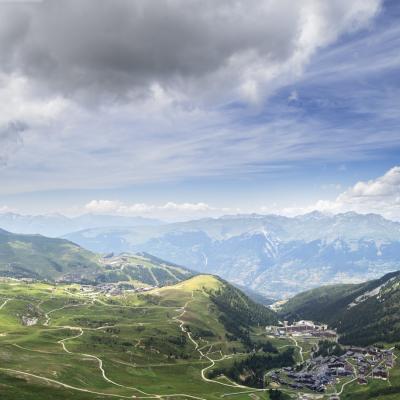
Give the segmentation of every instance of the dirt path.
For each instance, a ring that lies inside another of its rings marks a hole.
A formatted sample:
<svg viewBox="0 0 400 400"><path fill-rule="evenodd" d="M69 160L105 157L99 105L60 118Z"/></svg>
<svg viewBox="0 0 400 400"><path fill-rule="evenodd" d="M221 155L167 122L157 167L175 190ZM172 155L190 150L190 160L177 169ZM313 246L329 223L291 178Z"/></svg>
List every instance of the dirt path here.
<svg viewBox="0 0 400 400"><path fill-rule="evenodd" d="M119 394L105 393L82 388L76 387L53 379L22 371L6 368L0 368L2 370L13 373L32 377L70 389L82 392L111 397L124 398L129 399L133 398L140 399L160 399L174 397L179 397L188 398L196 400L207 400L203 398L183 393L179 393L163 395L157 394L149 394L137 388L120 384L114 381L107 376L103 366L103 359L91 354L71 352L66 346L65 342L81 337L84 333L84 329L80 327L63 326L62 329L78 330L80 332L76 335L59 340L58 342L66 353L73 355L78 355L83 357L92 359L97 362L103 378L107 382L113 385L140 393L140 395L134 395L128 396ZM24 348L24 347L17 344L13 345L25 351L31 351L49 354L62 354L60 353L54 353Z"/></svg>
<svg viewBox="0 0 400 400"><path fill-rule="evenodd" d="M72 352L66 347L65 342L76 339L80 337L84 334L84 330L79 327L68 327L69 329L74 330L79 330L78 334L74 336L65 338L58 341L58 343L62 346L64 351L69 354L77 355L82 356L93 359L97 362L103 378L105 381L119 387L130 390L133 390L141 394L146 396L146 398L160 398L160 395L152 395L145 392L135 387L128 386L120 384L114 381L107 376L103 366L103 360L98 357L94 355L84 353Z"/></svg>
<svg viewBox="0 0 400 400"><path fill-rule="evenodd" d="M137 396L127 396L115 394L99 392L77 387L70 385L64 383L56 380L44 377L30 373L13 369L5 368L0 367L0 371L1 370L17 374L18 375L23 375L31 377L51 383L59 385L65 388L74 390L82 392L105 396L130 399L135 397Z"/></svg>
<svg viewBox="0 0 400 400"><path fill-rule="evenodd" d="M62 310L62 309L74 307L86 305L85 303L80 303L82 304L68 304L58 308L53 309L44 314L46 321L42 324L45 326L49 326L50 322L51 319L50 314L56 311Z"/></svg>
<svg viewBox="0 0 400 400"><path fill-rule="evenodd" d="M297 341L294 337L290 337L290 338L294 343L296 348L297 347L299 349L299 353L301 361L302 364L304 362L303 351L303 347L299 345Z"/></svg>
<svg viewBox="0 0 400 400"><path fill-rule="evenodd" d="M245 386L232 382L232 384L225 383L210 379L205 376L206 371L211 368L215 365L215 361L220 361L224 359L229 356L223 356L221 359L217 360L212 359L208 354L203 352L199 346L199 345L193 338L190 332L184 328L185 322L181 319L186 312L187 307L190 303L194 301L194 292L192 292L192 298L186 302L182 308L182 312L178 315L172 318L175 321L179 322L181 331L185 333L193 344L196 351L200 354L201 358L207 359L210 363L210 365L206 367L201 370L201 377L205 382L217 384L229 387L238 388L249 389L249 387Z"/></svg>
<svg viewBox="0 0 400 400"><path fill-rule="evenodd" d="M0 306L0 310L4 308L3 307L12 299L6 299Z"/></svg>

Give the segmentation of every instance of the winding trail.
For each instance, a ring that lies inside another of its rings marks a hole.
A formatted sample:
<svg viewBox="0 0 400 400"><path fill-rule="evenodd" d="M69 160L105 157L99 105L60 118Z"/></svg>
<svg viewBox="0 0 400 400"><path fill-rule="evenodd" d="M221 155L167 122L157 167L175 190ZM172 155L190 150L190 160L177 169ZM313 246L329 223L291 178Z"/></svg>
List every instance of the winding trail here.
<svg viewBox="0 0 400 400"><path fill-rule="evenodd" d="M211 383L222 385L227 387L240 388L244 389L249 390L249 387L232 382L232 384L225 383L214 380L207 378L205 374L207 370L215 366L215 362L225 359L230 356L223 356L221 359L215 360L208 356L208 354L203 352L199 345L193 338L190 332L184 327L185 323L181 318L183 317L187 310L187 306L194 301L194 293L192 290L192 298L186 302L182 308L182 312L176 316L171 319L175 320L175 321L179 322L181 331L187 335L189 339L193 344L196 351L200 354L201 358L207 359L210 363L210 365L206 367L201 370L201 375L202 379L206 382ZM258 390L263 390L262 388Z"/></svg>
<svg viewBox="0 0 400 400"><path fill-rule="evenodd" d="M346 382L341 386L341 389L338 393L337 391L337 396L339 396L343 393L345 386L346 386L355 381L359 378L356 377L351 380Z"/></svg>
<svg viewBox="0 0 400 400"><path fill-rule="evenodd" d="M302 364L304 362L303 351L303 347L299 345L297 341L294 337L290 337L290 338L294 343L296 348L297 347L299 349L299 353L301 361Z"/></svg>
<svg viewBox="0 0 400 400"><path fill-rule="evenodd" d="M93 359L97 362L102 375L103 379L109 383L122 388L135 391L139 393L144 396L131 395L131 398L150 399L159 399L173 397L180 397L191 398L197 400L206 400L206 399L199 397L191 395L180 393L166 395L154 394L150 394L143 391L142 390L132 386L128 386L120 384L114 381L107 376L103 366L103 360L95 355L84 353L72 352L66 347L65 342L76 339L80 337L84 334L84 329L80 327L73 327L67 326L63 328L68 328L72 330L79 330L79 333L77 335L65 338L58 341L57 343L61 344L62 347L65 352L72 355L77 355Z"/></svg>
<svg viewBox="0 0 400 400"><path fill-rule="evenodd" d="M129 399L137 397L135 396L126 396L124 395L107 393L94 391L87 389L81 388L66 384L62 382L52 379L33 374L18 370L8 368L4 368L0 367L0 371L1 370L13 373L20 375L30 376L31 377L48 382L59 385L66 388L82 392L105 396L121 398L125 398Z"/></svg>
<svg viewBox="0 0 400 400"><path fill-rule="evenodd" d="M43 324L44 326L48 326L50 325L50 321L51 319L50 314L56 311L62 310L62 309L86 305L86 303L81 303L79 304L71 304L65 305L61 307L53 309L44 314L46 320Z"/></svg>
<svg viewBox="0 0 400 400"><path fill-rule="evenodd" d="M4 308L4 306L12 299L6 299L0 306L0 310Z"/></svg>
<svg viewBox="0 0 400 400"><path fill-rule="evenodd" d="M57 352L51 352L42 350L32 349L27 348L23 346L19 345L15 343L14 343L11 345L17 348L21 349L25 351L34 352L45 354L59 355L64 353L61 352L59 353Z"/></svg>
<svg viewBox="0 0 400 400"><path fill-rule="evenodd" d="M69 354L78 355L93 359L97 362L103 378L107 382L119 387L130 390L136 391L147 397L145 398L160 398L160 395L152 395L145 392L135 387L128 386L120 384L112 380L107 376L103 366L103 360L98 357L94 355L84 353L72 352L66 347L65 342L76 339L80 337L84 334L84 330L80 327L66 327L72 330L78 330L79 332L77 335L59 340L57 343L61 344L64 351Z"/></svg>

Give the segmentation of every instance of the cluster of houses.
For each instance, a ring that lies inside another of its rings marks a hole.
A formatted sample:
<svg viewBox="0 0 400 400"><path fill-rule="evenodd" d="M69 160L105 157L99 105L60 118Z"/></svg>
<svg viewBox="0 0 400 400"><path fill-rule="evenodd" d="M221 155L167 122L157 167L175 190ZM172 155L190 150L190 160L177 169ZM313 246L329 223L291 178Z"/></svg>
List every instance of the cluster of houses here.
<svg viewBox="0 0 400 400"><path fill-rule="evenodd" d="M293 322L293 324L288 324L288 321L284 321L284 322L277 326L267 326L266 329L268 333L272 334L277 337L292 336L312 337L321 338L332 339L336 340L337 334L335 330L328 329L328 325L324 324L319 325L314 323L313 321L301 320L302 321Z"/></svg>
<svg viewBox="0 0 400 400"><path fill-rule="evenodd" d="M61 277L55 280L56 283L79 283L85 280L81 273L74 273L76 272L72 273L65 274Z"/></svg>
<svg viewBox="0 0 400 400"><path fill-rule="evenodd" d="M344 377L357 378L358 384L368 384L367 379L381 379L386 380L389 376L389 369L394 366L394 355L392 350L384 350L373 347L364 348L356 347L351 347L347 349L346 353L340 356L330 356L324 357L320 356L307 360L299 372L296 368L288 367L281 370L273 371L269 376L272 381L281 385L285 385L293 389L307 389L315 392L322 393L326 390L328 385L333 384Z"/></svg>
<svg viewBox="0 0 400 400"><path fill-rule="evenodd" d="M367 384L367 377L370 377L374 379L381 379L385 380L389 378L389 370L394 366L395 358L392 350L379 349L374 347L363 348L359 347L350 347L345 356L352 359L356 370L359 384Z"/></svg>
<svg viewBox="0 0 400 400"><path fill-rule="evenodd" d="M88 293L92 292L101 293L107 296L116 296L121 295L124 293L135 293L146 292L155 288L157 286L140 287L136 287L129 283L103 283L95 286L89 285L80 285L80 291L84 293Z"/></svg>
<svg viewBox="0 0 400 400"><path fill-rule="evenodd" d="M286 385L294 389L308 389L320 393L325 392L328 385L335 383L337 379L353 375L354 371L351 365L347 363L345 359L341 357L318 357L307 362L301 371L297 371L293 368L289 367L275 373L270 376L272 380L282 385Z"/></svg>

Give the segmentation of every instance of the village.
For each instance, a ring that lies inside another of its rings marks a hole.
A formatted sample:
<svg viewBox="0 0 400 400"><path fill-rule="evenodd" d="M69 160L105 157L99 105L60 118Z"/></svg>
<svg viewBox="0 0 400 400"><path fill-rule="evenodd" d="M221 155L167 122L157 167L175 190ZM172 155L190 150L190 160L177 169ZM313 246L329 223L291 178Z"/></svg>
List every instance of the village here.
<svg viewBox="0 0 400 400"><path fill-rule="evenodd" d="M141 286L137 287L130 283L119 282L117 283L102 283L95 286L93 285L80 285L80 291L83 293L97 293L105 295L107 297L114 296L118 296L123 294L132 293L137 293L146 292L152 290L158 286L145 286L147 287Z"/></svg>
<svg viewBox="0 0 400 400"><path fill-rule="evenodd" d="M325 323L320 325L316 324L312 321L301 320L290 325L285 321L277 326L266 326L266 332L275 336L276 337L284 337L291 336L289 337L316 338L324 338L333 340L337 340L337 334L335 330L328 329L328 327Z"/></svg>
<svg viewBox="0 0 400 400"><path fill-rule="evenodd" d="M279 326L266 328L267 332L278 338L292 338L300 349L302 349L296 340L315 343L308 359L304 360L295 367L288 367L278 370L270 371L266 377L274 387L287 387L294 390L304 390L316 393L328 393L338 384L353 381L361 385L367 385L369 379L389 380L390 369L394 367L395 361L395 356L392 349L382 349L372 346L368 347L342 346L335 347L338 338L336 331L328 329L327 325L318 325L311 321L298 321L289 326L286 321ZM338 350L330 354L320 354L319 349L319 343L329 343ZM330 396L331 400L340 399L339 395L335 393ZM316 342L315 338L321 339L326 342ZM308 398L305 393L304 398Z"/></svg>
<svg viewBox="0 0 400 400"><path fill-rule="evenodd" d="M295 367L290 367L275 371L268 375L271 381L287 386L293 389L309 389L309 390L322 393L326 391L328 386L336 384L340 379L345 378L356 379L359 384L367 384L369 379L380 379L387 380L389 377L389 371L394 365L394 356L392 350L382 350L374 347L366 348L358 348L350 347L344 355L338 356L329 356L312 358L304 362L300 371Z"/></svg>

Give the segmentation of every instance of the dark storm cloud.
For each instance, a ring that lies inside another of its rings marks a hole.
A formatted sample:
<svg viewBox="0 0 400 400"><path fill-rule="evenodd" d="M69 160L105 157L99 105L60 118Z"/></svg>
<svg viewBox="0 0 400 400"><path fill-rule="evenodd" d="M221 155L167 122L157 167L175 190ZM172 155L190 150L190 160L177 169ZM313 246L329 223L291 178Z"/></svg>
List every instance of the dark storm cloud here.
<svg viewBox="0 0 400 400"><path fill-rule="evenodd" d="M351 7L345 6L346 2L339 0L323 6L311 1L297 3L289 0L272 1L248 0L90 0L48 0L40 3L0 4L0 68L7 73L19 73L38 83L41 90L56 91L66 95L97 97L107 94L114 98L124 98L128 95L140 94L154 82L160 83L164 87L181 88L216 85L209 75L226 72L228 79L241 74L243 66L237 59L247 56L262 68L266 68L270 64L283 63L299 48L299 39L308 11L316 12L319 16L332 15L332 21L340 20ZM376 1L366 1L373 8Z"/></svg>

